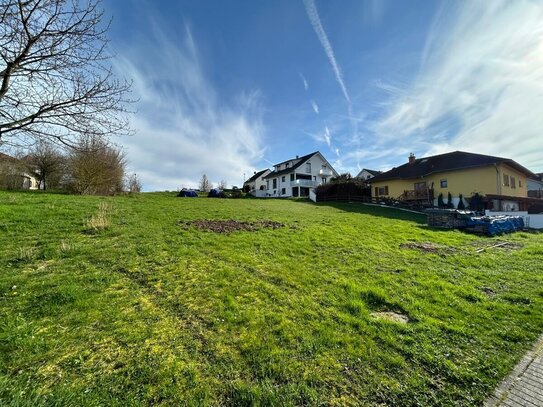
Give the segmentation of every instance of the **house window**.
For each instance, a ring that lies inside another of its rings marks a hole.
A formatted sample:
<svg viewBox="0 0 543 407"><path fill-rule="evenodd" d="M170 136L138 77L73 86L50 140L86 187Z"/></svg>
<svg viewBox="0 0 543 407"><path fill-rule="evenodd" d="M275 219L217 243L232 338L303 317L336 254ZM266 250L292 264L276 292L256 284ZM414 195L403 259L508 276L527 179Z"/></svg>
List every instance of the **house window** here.
<svg viewBox="0 0 543 407"><path fill-rule="evenodd" d="M313 181L315 181L316 183L317 177L315 176L313 176Z"/></svg>
<svg viewBox="0 0 543 407"><path fill-rule="evenodd" d="M306 173L311 173L311 163L309 162L307 163L306 164Z"/></svg>
<svg viewBox="0 0 543 407"><path fill-rule="evenodd" d="M322 177L324 178L321 178L322 182L322 184L325 184L326 182L326 178Z"/></svg>
<svg viewBox="0 0 543 407"><path fill-rule="evenodd" d="M284 182L285 182L285 176L282 176L282 177L281 181Z"/></svg>
<svg viewBox="0 0 543 407"><path fill-rule="evenodd" d="M285 166L285 168L289 168L290 164L291 163L286 163Z"/></svg>
<svg viewBox="0 0 543 407"><path fill-rule="evenodd" d="M277 178L274 178L273 181L273 189L276 189L277 187Z"/></svg>
<svg viewBox="0 0 543 407"><path fill-rule="evenodd" d="M267 190L271 189L269 187L269 180L266 180L266 190Z"/></svg>
<svg viewBox="0 0 543 407"><path fill-rule="evenodd" d="M290 174L290 181L294 181L295 179L295 174Z"/></svg>
<svg viewBox="0 0 543 407"><path fill-rule="evenodd" d="M440 182L440 187L442 188L446 188L448 187L447 180L448 179L441 179Z"/></svg>
<svg viewBox="0 0 543 407"><path fill-rule="evenodd" d="M509 176L504 174L503 177L504 183L503 181L504 186L508 186L510 185L509 182Z"/></svg>
<svg viewBox="0 0 543 407"><path fill-rule="evenodd" d="M510 180L511 184L511 188L515 189L516 187L516 179L513 177L511 177Z"/></svg>
<svg viewBox="0 0 543 407"><path fill-rule="evenodd" d="M281 194L284 195L286 194L286 188L282 188L281 190Z"/></svg>
<svg viewBox="0 0 543 407"><path fill-rule="evenodd" d="M519 188L523 186L522 185L520 178L518 182L519 186L518 184Z"/></svg>
<svg viewBox="0 0 543 407"><path fill-rule="evenodd" d="M375 192L377 196L389 195L388 194L388 186L384 186L382 187L375 187Z"/></svg>

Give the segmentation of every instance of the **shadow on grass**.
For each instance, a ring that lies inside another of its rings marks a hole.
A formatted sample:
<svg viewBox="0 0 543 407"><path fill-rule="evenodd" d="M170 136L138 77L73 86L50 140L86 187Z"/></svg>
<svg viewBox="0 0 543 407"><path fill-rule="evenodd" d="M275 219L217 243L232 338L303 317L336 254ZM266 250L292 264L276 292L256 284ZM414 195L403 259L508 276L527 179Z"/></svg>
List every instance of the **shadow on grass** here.
<svg viewBox="0 0 543 407"><path fill-rule="evenodd" d="M326 202L314 203L308 200L292 200L295 202L309 205L317 207L328 207L347 212L364 214L392 219L411 221L424 226L427 222L427 216L424 214L405 211L397 208L389 207L374 206L356 202L351 203L341 202Z"/></svg>

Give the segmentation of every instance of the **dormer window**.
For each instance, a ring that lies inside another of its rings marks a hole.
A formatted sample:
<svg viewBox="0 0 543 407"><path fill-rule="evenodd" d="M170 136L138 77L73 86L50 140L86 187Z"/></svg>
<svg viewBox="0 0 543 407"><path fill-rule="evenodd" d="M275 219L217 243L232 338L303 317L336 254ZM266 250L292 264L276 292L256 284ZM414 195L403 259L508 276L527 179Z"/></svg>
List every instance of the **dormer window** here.
<svg viewBox="0 0 543 407"><path fill-rule="evenodd" d="M291 163L286 163L285 166L285 168L289 168L290 164Z"/></svg>

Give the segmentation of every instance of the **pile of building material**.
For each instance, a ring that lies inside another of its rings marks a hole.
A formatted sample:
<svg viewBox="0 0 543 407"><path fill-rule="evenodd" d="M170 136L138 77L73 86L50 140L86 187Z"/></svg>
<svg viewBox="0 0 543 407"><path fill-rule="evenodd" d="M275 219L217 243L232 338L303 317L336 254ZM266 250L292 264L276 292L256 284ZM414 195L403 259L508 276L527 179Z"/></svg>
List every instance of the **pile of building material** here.
<svg viewBox="0 0 543 407"><path fill-rule="evenodd" d="M468 232L482 234L492 236L500 234L509 233L524 229L526 225L522 216L501 215L496 215L476 216L475 212L460 210L435 208L424 211L427 213L428 225L432 227L448 229L462 229Z"/></svg>
<svg viewBox="0 0 543 407"><path fill-rule="evenodd" d="M462 229L466 227L470 218L475 215L473 212L453 209L436 209L427 209L425 212L427 213L428 225L432 227L442 228L449 229Z"/></svg>
<svg viewBox="0 0 543 407"><path fill-rule="evenodd" d="M503 215L499 216L489 216L471 217L468 222L467 227L464 229L469 232L488 235L492 236L500 234L509 233L524 229L525 226L523 217L517 216L510 216Z"/></svg>

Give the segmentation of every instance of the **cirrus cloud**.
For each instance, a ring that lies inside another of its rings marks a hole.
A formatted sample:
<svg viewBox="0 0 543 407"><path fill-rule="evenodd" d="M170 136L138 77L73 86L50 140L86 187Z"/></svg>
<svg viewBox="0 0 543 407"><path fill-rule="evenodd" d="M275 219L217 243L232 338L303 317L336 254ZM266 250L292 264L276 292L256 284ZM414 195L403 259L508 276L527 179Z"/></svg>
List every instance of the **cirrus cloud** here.
<svg viewBox="0 0 543 407"><path fill-rule="evenodd" d="M543 171L541 153L543 126L543 38L543 3L524 0L514 1L496 0L492 2L472 1L450 4L448 10L440 10L428 35L428 40L422 55L420 72L411 85L403 89L387 88L393 94L386 113L373 128L382 140L394 140L401 147L417 146L419 153L434 154L458 149L512 158L535 171Z"/></svg>

